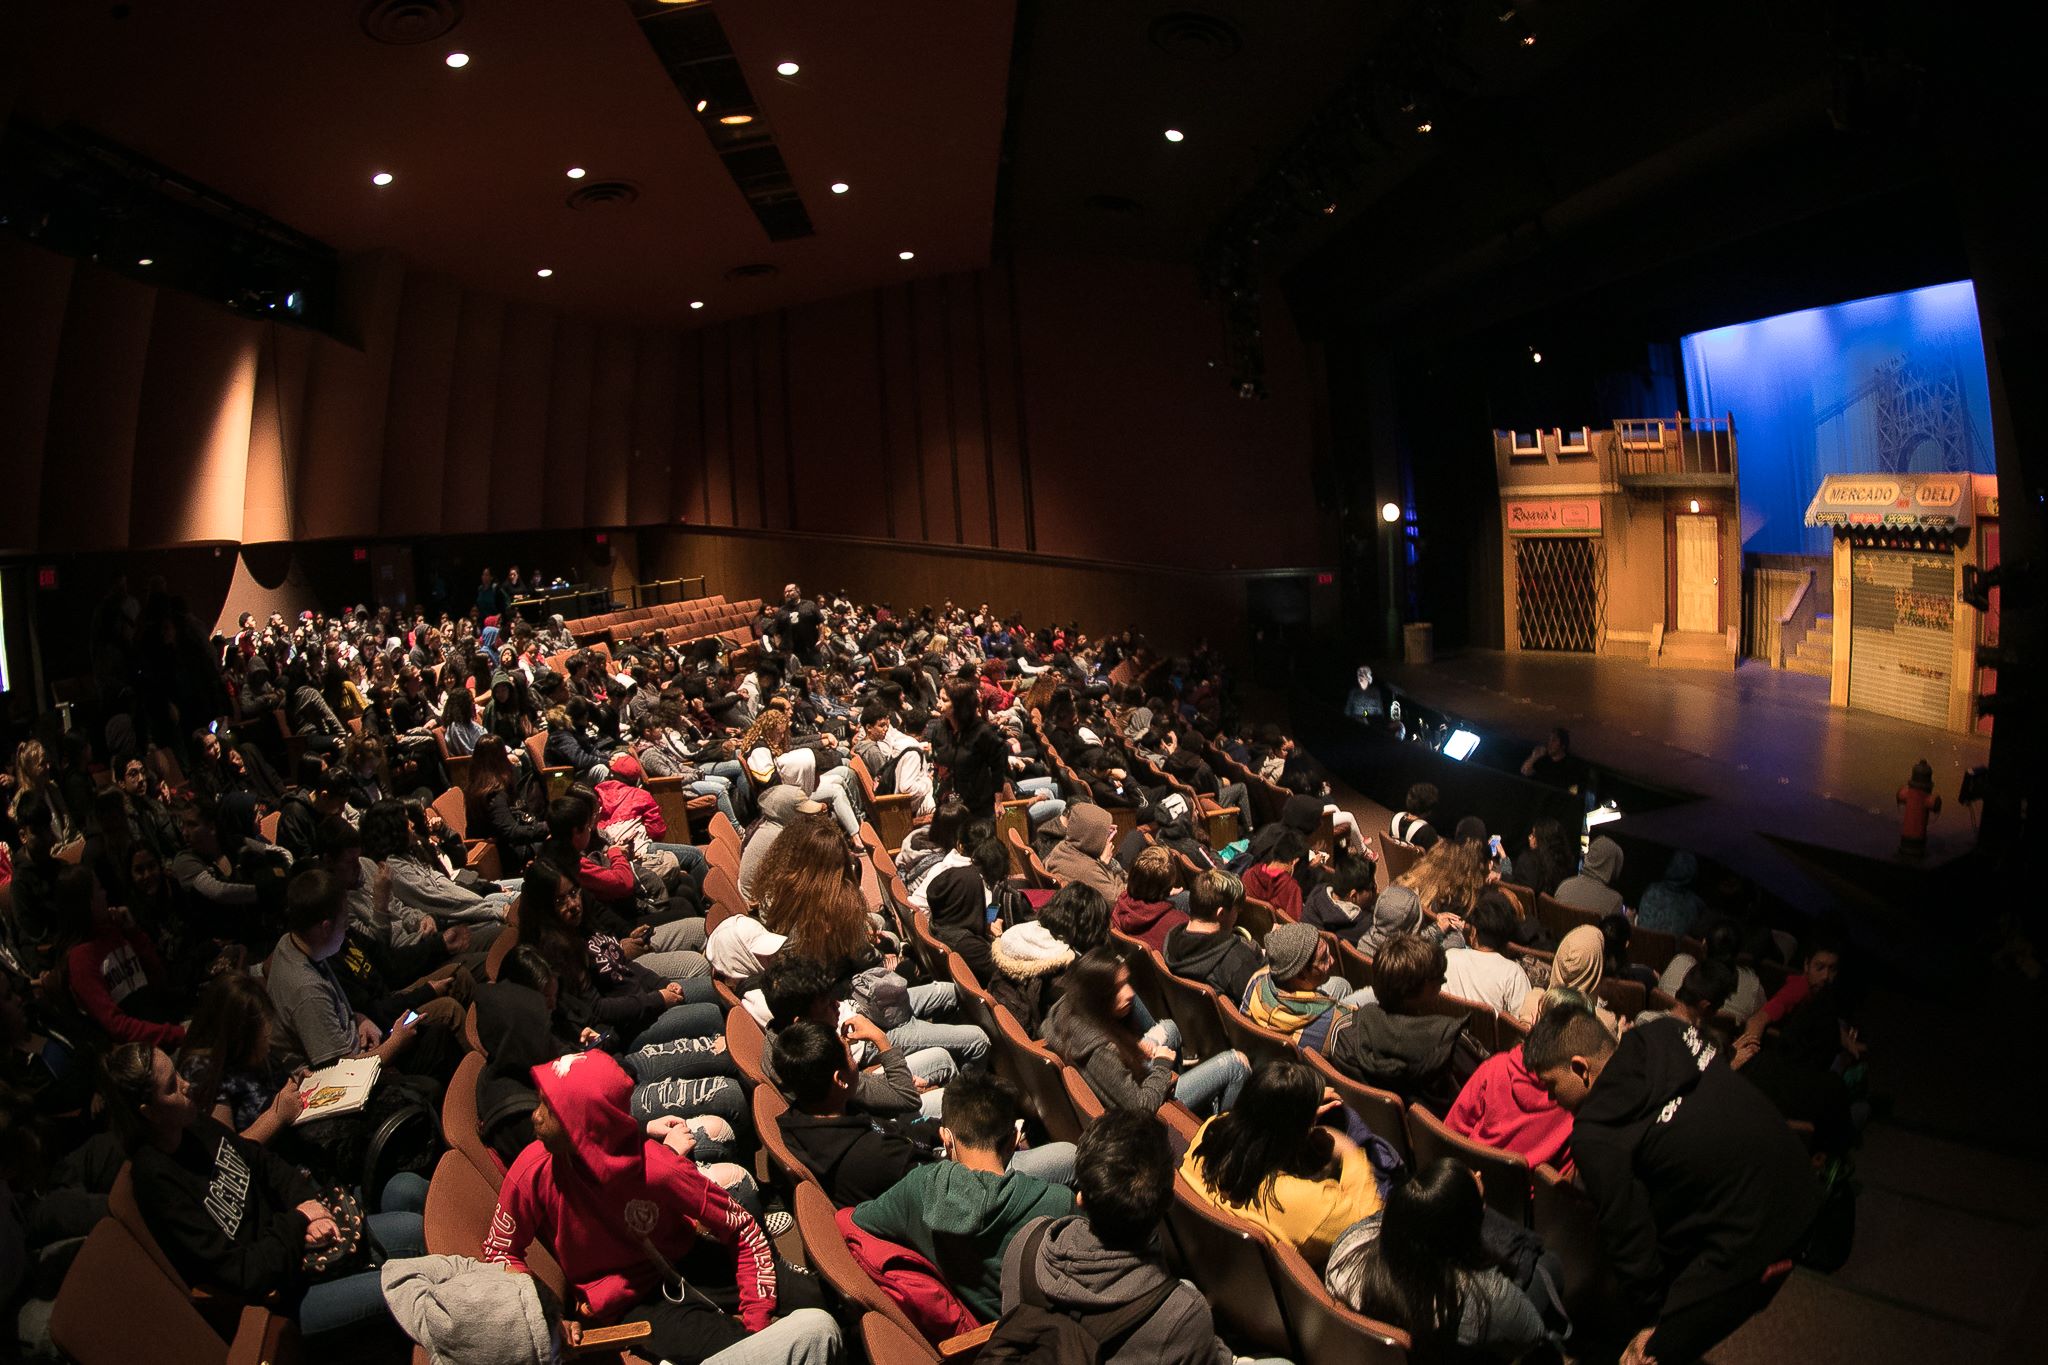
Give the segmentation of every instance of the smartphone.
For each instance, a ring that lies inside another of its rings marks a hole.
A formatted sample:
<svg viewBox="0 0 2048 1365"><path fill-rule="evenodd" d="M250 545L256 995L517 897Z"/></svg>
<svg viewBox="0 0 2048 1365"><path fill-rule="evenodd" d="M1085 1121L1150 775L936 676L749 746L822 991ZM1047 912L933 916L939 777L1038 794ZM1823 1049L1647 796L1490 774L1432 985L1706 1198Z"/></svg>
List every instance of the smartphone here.
<svg viewBox="0 0 2048 1365"><path fill-rule="evenodd" d="M212 734L217 734L219 729L219 721L216 719L209 722L208 728L208 732Z"/></svg>
<svg viewBox="0 0 2048 1365"><path fill-rule="evenodd" d="M421 1018L421 1012L417 1010L409 1010L401 1020L401 1026L410 1026Z"/></svg>

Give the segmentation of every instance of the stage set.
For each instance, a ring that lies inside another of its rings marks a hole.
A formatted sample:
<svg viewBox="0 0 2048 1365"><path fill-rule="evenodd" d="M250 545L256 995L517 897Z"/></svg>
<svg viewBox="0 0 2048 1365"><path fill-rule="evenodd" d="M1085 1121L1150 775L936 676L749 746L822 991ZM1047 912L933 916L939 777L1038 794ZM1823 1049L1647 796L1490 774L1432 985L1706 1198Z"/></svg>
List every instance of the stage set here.
<svg viewBox="0 0 2048 1365"><path fill-rule="evenodd" d="M1621 810L1602 830L1645 850L1683 847L1739 873L1808 914L1919 884L1897 869L1934 869L1974 844L1976 809L1958 801L1967 774L1987 760L1992 720L1979 701L1996 690L1997 602L1976 580L1998 564L1998 500L1989 439L1988 397L1972 287L1966 281L1778 317L1684 338L1688 403L1718 415L1611 419L1574 428L1495 432L1504 647L1383 670L1401 692L1483 738L1468 762L1511 773L1553 726L1570 729L1574 755L1606 773ZM1943 802L1920 857L1901 857L1899 790L1924 759Z"/></svg>

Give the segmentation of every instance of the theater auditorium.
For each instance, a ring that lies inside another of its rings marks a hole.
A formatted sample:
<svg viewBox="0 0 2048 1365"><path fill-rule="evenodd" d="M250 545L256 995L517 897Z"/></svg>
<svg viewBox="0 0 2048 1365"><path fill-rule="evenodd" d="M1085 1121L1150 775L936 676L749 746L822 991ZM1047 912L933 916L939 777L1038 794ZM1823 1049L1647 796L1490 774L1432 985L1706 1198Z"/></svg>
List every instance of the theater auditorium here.
<svg viewBox="0 0 2048 1365"><path fill-rule="evenodd" d="M1082 1365L2000 1365L2038 1358L2028 1304L2048 1300L2048 1172L2024 1114L2043 1088L2041 848L2048 277L2039 248L2034 37L1984 6L1806 0L216 0L16 0L0 19L0 1359L70 1365Z"/></svg>

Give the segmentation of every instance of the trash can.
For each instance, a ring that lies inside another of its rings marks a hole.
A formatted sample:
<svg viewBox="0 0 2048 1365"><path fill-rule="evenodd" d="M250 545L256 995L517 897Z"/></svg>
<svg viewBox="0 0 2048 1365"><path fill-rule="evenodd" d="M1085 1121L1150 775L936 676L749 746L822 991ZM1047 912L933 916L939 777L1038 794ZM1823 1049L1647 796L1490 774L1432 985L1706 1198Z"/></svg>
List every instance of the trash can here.
<svg viewBox="0 0 2048 1365"><path fill-rule="evenodd" d="M1404 662L1410 665L1427 665L1433 661L1433 624L1428 622L1407 623L1403 628Z"/></svg>

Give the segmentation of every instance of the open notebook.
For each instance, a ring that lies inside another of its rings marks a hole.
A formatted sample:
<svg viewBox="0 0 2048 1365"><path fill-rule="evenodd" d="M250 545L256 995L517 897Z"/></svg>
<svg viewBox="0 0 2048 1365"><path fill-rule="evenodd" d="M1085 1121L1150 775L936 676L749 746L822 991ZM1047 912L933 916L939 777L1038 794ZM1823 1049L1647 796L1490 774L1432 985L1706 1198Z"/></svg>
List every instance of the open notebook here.
<svg viewBox="0 0 2048 1365"><path fill-rule="evenodd" d="M301 1124L325 1118L358 1112L365 1106L379 1076L381 1061L375 1055L362 1058L344 1059L310 1074L301 1085L305 1105L294 1124Z"/></svg>

